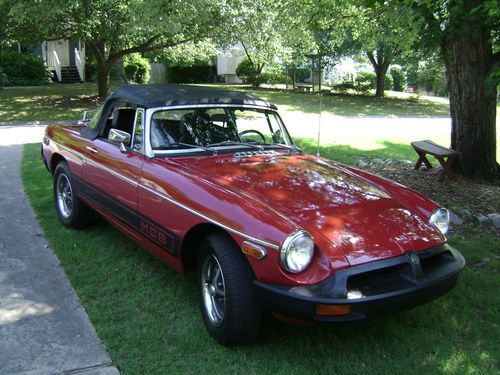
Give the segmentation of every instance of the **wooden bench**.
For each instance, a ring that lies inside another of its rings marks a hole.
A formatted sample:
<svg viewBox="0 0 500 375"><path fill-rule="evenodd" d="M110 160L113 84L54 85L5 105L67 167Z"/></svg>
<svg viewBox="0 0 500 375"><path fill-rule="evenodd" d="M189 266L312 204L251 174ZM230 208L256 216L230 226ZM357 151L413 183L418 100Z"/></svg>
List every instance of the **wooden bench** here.
<svg viewBox="0 0 500 375"><path fill-rule="evenodd" d="M424 141L411 142L411 144L419 156L414 168L418 170L423 162L429 169L433 167L426 157L427 154L434 156L439 162L443 169L439 175L438 181L443 182L446 175L451 180L457 180L451 169L454 159L462 155L462 153L452 149L441 146L429 140L422 140Z"/></svg>
<svg viewBox="0 0 500 375"><path fill-rule="evenodd" d="M311 93L312 89L312 87L311 86L301 85L297 85L293 87L293 91L296 92L300 92Z"/></svg>

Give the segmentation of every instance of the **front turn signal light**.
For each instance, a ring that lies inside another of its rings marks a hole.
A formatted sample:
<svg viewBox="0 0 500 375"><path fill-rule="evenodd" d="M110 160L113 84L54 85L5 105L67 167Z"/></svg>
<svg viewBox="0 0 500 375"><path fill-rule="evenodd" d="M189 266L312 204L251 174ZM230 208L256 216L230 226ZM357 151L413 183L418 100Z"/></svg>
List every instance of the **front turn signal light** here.
<svg viewBox="0 0 500 375"><path fill-rule="evenodd" d="M267 254L266 250L260 246L252 243L248 241L244 241L242 245L242 249L243 253L256 258L260 260L260 259L264 258Z"/></svg>
<svg viewBox="0 0 500 375"><path fill-rule="evenodd" d="M347 315L351 313L351 305L333 305L317 304L315 310L316 315L323 316L332 316Z"/></svg>

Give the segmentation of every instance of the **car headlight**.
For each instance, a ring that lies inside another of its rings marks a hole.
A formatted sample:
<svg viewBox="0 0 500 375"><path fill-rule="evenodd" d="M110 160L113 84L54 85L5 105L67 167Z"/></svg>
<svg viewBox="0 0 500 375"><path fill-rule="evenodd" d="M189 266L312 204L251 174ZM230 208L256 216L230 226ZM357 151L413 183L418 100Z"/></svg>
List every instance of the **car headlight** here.
<svg viewBox="0 0 500 375"><path fill-rule="evenodd" d="M450 217L449 212L446 208L439 208L434 211L430 217L429 222L433 224L444 234L448 233Z"/></svg>
<svg viewBox="0 0 500 375"><path fill-rule="evenodd" d="M281 247L280 260L283 267L289 272L296 273L303 271L310 263L314 254L314 243L312 237L308 232L302 230L290 234L284 241Z"/></svg>

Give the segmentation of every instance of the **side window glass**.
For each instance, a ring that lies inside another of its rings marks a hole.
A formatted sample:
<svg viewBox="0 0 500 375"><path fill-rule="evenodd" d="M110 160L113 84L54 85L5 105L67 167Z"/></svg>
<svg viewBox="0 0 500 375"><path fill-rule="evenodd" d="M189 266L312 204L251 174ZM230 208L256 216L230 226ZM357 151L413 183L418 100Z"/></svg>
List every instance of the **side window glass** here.
<svg viewBox="0 0 500 375"><path fill-rule="evenodd" d="M137 109L135 120L134 129L133 139L132 143L132 147L135 151L139 152L143 152L144 138L144 110L142 109Z"/></svg>

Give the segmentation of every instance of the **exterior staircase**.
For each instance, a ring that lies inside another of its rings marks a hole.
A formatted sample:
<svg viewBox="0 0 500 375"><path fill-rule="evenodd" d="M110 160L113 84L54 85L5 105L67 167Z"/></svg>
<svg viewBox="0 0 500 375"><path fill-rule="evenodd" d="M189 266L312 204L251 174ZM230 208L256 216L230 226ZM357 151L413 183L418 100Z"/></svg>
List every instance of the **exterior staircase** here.
<svg viewBox="0 0 500 375"><path fill-rule="evenodd" d="M68 66L64 67L61 67L61 83L77 83L82 82L76 66Z"/></svg>

